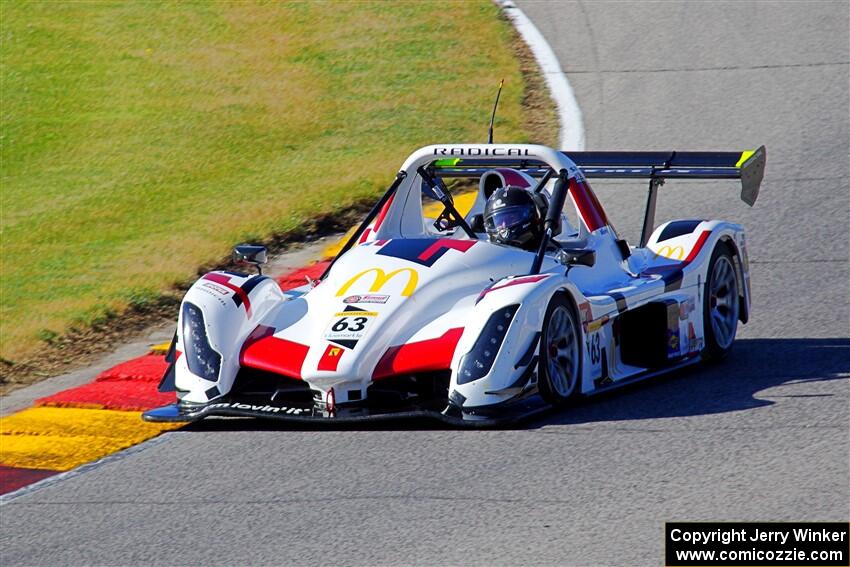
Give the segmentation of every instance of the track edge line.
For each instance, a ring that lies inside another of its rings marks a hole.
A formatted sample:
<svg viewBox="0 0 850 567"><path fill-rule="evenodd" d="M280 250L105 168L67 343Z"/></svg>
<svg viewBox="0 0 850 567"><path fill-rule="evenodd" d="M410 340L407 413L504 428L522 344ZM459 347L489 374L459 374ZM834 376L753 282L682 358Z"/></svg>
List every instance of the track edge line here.
<svg viewBox="0 0 850 567"><path fill-rule="evenodd" d="M568 81L552 48L539 30L518 6L511 0L493 0L506 16L529 47L538 65L557 108L560 126L559 149L581 151L585 150L585 135L582 114L572 88Z"/></svg>

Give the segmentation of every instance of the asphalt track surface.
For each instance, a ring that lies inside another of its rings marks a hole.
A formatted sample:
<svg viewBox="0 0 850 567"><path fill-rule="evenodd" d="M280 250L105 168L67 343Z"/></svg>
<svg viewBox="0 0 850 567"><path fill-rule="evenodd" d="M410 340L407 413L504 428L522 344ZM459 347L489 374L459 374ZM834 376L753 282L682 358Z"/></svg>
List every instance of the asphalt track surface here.
<svg viewBox="0 0 850 567"><path fill-rule="evenodd" d="M847 520L850 515L850 402L850 319L848 248L848 3L621 4L520 2L557 52L584 113L588 149L744 149L766 143L769 162L760 200L751 211L737 199L734 184L669 184L663 188L658 218L723 217L743 223L749 231L754 297L753 321L741 329L733 356L725 363L642 384L512 430L458 431L430 428L424 423L341 429L270 428L241 423L200 426L166 435L136 450L2 505L2 565L140 564L466 564L662 565L664 520ZM620 231L634 241L640 222L644 188L625 184L595 185Z"/></svg>

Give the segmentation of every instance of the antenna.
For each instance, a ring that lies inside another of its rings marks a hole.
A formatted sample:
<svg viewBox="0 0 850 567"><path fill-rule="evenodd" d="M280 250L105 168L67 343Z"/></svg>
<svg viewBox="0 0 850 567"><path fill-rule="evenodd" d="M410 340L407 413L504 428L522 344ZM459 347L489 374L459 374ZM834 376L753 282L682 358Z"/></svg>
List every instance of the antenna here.
<svg viewBox="0 0 850 567"><path fill-rule="evenodd" d="M493 131L495 115L497 109L502 88L505 80L501 78L499 86L495 103L493 109L489 126L488 135L488 144L493 144Z"/></svg>

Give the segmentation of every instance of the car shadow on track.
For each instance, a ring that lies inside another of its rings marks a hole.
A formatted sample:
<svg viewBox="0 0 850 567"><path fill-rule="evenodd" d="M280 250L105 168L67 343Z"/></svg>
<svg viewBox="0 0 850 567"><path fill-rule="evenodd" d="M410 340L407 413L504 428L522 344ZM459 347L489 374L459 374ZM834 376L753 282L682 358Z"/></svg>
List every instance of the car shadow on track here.
<svg viewBox="0 0 850 567"><path fill-rule="evenodd" d="M631 385L583 400L571 408L545 416L527 424L530 428L557 425L703 415L746 410L772 405L776 402L759 396L759 392L785 384L850 379L850 339L827 338L823 339L738 339L730 356L717 363L708 363L685 369L666 376ZM791 397L832 396L827 393L792 393Z"/></svg>
<svg viewBox="0 0 850 567"><path fill-rule="evenodd" d="M660 377L618 388L604 394L582 399L568 408L550 411L533 419L507 425L501 429L534 429L550 425L565 425L609 421L634 420L701 415L746 410L776 403L756 396L761 391L788 383L810 382L850 378L850 338L821 339L738 339L729 358L718 363L698 365ZM183 431L255 430L314 431L448 430L456 428L434 420L416 418L353 423L316 422L312 423L249 419L209 419L186 426ZM793 394L800 396L828 396L832 394Z"/></svg>

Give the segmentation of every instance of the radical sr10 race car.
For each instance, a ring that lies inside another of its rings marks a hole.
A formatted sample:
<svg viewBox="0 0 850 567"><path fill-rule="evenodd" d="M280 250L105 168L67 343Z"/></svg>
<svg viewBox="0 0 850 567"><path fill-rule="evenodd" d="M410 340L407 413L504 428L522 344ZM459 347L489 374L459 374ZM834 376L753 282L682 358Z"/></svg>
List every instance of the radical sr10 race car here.
<svg viewBox="0 0 850 567"><path fill-rule="evenodd" d="M492 424L527 416L544 408L729 353L739 321L746 323L750 313L750 282L744 228L723 220L675 220L654 226L657 191L664 179L741 179L743 201L753 206L764 173L766 149L741 152L563 152L539 145L433 145L417 150L403 164L394 181L319 279L284 293L275 281L263 275L218 271L200 277L184 297L161 391L177 390L177 403L144 413L149 421L190 421L214 415L313 420L333 420L428 415L456 424ZM521 186L549 201L542 240L535 251L490 242L481 217L488 196L505 186ZM648 179L649 187L641 241L634 247L619 237L590 186L588 178ZM448 186L475 186L471 206L465 216L459 212ZM239 245L233 255L251 264L265 261L264 247ZM430 206L440 210L435 221L422 212ZM563 210L568 196L576 212Z"/></svg>

